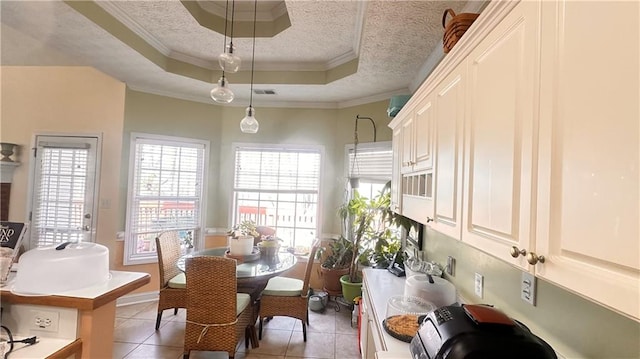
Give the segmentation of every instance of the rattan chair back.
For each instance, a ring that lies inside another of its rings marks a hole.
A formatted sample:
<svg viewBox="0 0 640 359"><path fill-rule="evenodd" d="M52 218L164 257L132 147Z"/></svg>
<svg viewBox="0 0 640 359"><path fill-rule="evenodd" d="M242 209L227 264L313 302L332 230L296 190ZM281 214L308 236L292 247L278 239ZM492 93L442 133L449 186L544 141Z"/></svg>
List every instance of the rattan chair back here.
<svg viewBox="0 0 640 359"><path fill-rule="evenodd" d="M171 279L180 273L180 271L176 264L180 256L182 255L179 237L177 231L167 231L161 233L156 239L156 249L158 258L160 286L162 287L166 287L170 279Z"/></svg>
<svg viewBox="0 0 640 359"><path fill-rule="evenodd" d="M251 310L249 305L238 317L236 312L237 292L236 261L228 258L209 256L197 256L191 258L187 258L185 263L187 302L187 318L185 330L184 351L187 356L190 350L223 351L228 352L230 357L234 357L236 345L246 334L246 327L250 324Z"/></svg>

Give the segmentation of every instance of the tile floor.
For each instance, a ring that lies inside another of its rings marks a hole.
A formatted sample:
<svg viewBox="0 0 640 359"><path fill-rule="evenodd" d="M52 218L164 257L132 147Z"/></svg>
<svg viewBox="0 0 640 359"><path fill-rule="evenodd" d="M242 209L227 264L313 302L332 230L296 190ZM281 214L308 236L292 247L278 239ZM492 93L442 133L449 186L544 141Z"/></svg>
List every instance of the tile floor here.
<svg viewBox="0 0 640 359"><path fill-rule="evenodd" d="M331 359L352 359L361 358L358 349L357 329L351 327L351 314L348 308L342 306L339 312L334 311L335 303L330 303L325 313L317 313L310 311L310 323L307 329L307 343L303 341L301 321L285 317L276 317L264 325L263 336L258 349L245 349L244 342L239 344L235 358L242 359L312 358ZM183 341L186 311L182 308L175 317L170 309L164 312L160 330L154 331L157 303L153 302L117 307L116 314L113 353L113 359L151 358L156 359L181 359L183 352Z"/></svg>

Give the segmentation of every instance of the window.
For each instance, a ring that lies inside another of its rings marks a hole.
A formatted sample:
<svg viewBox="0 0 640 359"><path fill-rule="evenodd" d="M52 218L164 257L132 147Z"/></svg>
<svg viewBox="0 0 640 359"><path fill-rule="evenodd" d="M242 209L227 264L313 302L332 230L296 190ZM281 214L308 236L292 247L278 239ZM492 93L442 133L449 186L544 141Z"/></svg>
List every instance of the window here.
<svg viewBox="0 0 640 359"><path fill-rule="evenodd" d="M391 180L392 170L392 153L391 142L387 141L383 142L363 143L358 144L357 148L353 145L346 146L345 177L359 179L358 191L360 195L369 198L376 196L383 188L386 183Z"/></svg>
<svg viewBox="0 0 640 359"><path fill-rule="evenodd" d="M161 231L178 230L185 247L201 241L204 215L204 199L206 165L208 161L209 141L182 138L131 133L129 187L127 207L127 221L125 235L125 264L137 264L153 262L157 260L155 248L155 238Z"/></svg>
<svg viewBox="0 0 640 359"><path fill-rule="evenodd" d="M33 185L31 189L30 230L30 239L25 247L34 248L69 241L94 241L96 217L97 165L100 154L100 137L60 136L37 135L35 139L36 147L32 164L33 176Z"/></svg>
<svg viewBox="0 0 640 359"><path fill-rule="evenodd" d="M238 223L244 220L252 220L259 225L276 228L276 236L284 240L284 245L300 248L308 248L318 234L318 225L321 163L323 150L320 146L306 147L297 146L235 145L235 162L233 200L233 222Z"/></svg>

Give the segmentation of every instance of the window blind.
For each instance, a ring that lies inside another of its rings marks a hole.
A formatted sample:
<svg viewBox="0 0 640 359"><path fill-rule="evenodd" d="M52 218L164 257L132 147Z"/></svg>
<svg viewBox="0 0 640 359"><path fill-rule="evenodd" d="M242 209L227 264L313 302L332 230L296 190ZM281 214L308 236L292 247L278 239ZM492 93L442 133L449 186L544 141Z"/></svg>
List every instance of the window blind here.
<svg viewBox="0 0 640 359"><path fill-rule="evenodd" d="M356 148L352 147L348 149L348 160L347 177L355 177L363 179L386 181L391 180L392 172L392 151L390 142L382 142L380 143L359 144Z"/></svg>
<svg viewBox="0 0 640 359"><path fill-rule="evenodd" d="M193 238L197 237L202 225L201 221L204 169L205 145L198 143L188 143L164 141L155 139L138 138L135 145L135 156L133 168L133 192L131 196L129 208L128 231L129 239L136 242L136 254L154 252L153 244L143 244L153 240L159 232L171 230L193 231Z"/></svg>
<svg viewBox="0 0 640 359"><path fill-rule="evenodd" d="M82 229L82 219L85 212L85 190L87 178L88 150L85 145L85 148L69 148L39 147L39 155L40 177L34 189L35 202L39 204L34 209L32 216L32 247L44 246L66 241L83 241L86 233Z"/></svg>

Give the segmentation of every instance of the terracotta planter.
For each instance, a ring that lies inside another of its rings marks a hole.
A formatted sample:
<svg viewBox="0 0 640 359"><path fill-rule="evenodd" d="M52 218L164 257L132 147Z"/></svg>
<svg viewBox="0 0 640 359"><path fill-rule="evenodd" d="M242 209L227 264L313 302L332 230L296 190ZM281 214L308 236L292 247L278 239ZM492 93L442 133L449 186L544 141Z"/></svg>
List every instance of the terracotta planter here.
<svg viewBox="0 0 640 359"><path fill-rule="evenodd" d="M337 296L342 294L342 287L340 281L340 277L344 275L349 273L349 268L337 269L331 269L321 266L320 269L324 284L322 289L330 294L329 295Z"/></svg>

